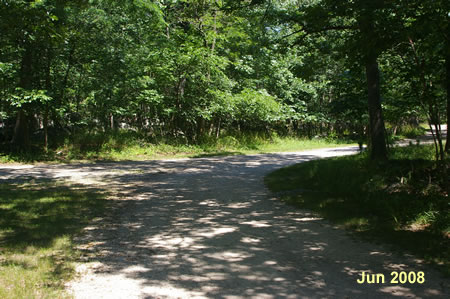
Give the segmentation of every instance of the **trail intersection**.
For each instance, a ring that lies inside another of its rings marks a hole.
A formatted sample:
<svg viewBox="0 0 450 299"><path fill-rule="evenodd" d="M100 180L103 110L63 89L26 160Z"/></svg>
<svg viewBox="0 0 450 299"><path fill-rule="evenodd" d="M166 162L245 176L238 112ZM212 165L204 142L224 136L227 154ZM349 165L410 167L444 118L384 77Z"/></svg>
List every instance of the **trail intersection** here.
<svg viewBox="0 0 450 299"><path fill-rule="evenodd" d="M36 179L59 179L111 189L119 195L114 205L115 209L110 216L93 223L80 238L79 242L87 261L78 267L79 277L67 285L76 298L405 298L449 298L448 283L440 274L414 257L391 252L386 247L357 240L325 221L306 211L294 209L281 202L264 187L263 178L270 171L292 164L319 158L352 154L358 150L354 147L323 149L304 152L175 160L84 164L20 166L0 166L0 177L3 182ZM424 272L425 280L423 284L391 284L391 271ZM363 274L383 274L386 283L358 284Z"/></svg>

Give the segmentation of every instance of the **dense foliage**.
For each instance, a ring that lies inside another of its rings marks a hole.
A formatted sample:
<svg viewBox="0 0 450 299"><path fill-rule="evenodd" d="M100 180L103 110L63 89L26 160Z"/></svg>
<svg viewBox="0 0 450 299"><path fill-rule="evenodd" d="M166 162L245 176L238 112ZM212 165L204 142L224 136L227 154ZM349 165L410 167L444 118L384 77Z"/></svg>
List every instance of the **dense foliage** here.
<svg viewBox="0 0 450 299"><path fill-rule="evenodd" d="M119 1L105 0L0 0L0 137L3 145L12 144L15 150L26 150L33 144L45 148L55 145L64 136L120 130L132 130L150 138L163 137L181 139L189 143L196 143L206 136L218 138L222 134L232 135L244 132L309 136L321 135L336 136L350 135L361 142L368 139L374 158L384 158L386 154L385 119L388 123L388 133L394 133L405 124L416 125L425 119L431 124L445 123L448 102L449 68L449 1L350 1L314 0L310 1L138 0ZM443 159L444 145L437 129L437 153Z"/></svg>

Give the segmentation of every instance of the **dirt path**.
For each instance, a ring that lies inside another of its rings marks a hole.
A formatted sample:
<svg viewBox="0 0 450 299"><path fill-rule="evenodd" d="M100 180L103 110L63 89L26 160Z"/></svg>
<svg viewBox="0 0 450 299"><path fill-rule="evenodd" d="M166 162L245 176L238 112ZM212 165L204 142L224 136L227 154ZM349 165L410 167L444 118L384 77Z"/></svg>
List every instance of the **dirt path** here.
<svg viewBox="0 0 450 299"><path fill-rule="evenodd" d="M28 180L35 178L63 179L113 188L122 194L123 200L118 202L114 216L88 228L80 241L90 262L80 265L81 276L67 286L76 298L382 298L423 297L450 298L449 282L433 269L410 257L392 253L384 247L356 240L306 211L296 210L275 199L263 185L263 177L270 171L291 164L322 157L353 154L357 148L321 149L307 152L178 160L174 161L122 162L112 163L26 166L0 166L0 183L9 180ZM391 271L424 271L425 284L391 284ZM363 272L385 274L385 284L357 284Z"/></svg>

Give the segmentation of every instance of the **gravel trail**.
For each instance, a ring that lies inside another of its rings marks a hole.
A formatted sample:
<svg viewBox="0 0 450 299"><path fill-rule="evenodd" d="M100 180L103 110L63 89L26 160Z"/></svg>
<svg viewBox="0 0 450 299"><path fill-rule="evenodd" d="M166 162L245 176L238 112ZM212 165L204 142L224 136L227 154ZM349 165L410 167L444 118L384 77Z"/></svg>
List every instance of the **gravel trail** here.
<svg viewBox="0 0 450 299"><path fill-rule="evenodd" d="M80 247L85 253L86 262L78 265L79 277L67 285L69 291L77 298L425 298L450 298L449 282L436 271L413 257L392 252L386 247L354 239L343 231L306 211L294 209L277 200L264 186L263 178L269 172L287 165L318 158L356 153L354 146L334 149L321 149L304 152L175 160L85 164L20 166L0 165L0 182L40 179L59 179L111 189L120 194L120 198L112 205L116 207L111 216L93 223L78 240ZM392 271L424 271L425 284L390 284ZM364 284L356 283L363 271L367 273L384 274L386 283Z"/></svg>

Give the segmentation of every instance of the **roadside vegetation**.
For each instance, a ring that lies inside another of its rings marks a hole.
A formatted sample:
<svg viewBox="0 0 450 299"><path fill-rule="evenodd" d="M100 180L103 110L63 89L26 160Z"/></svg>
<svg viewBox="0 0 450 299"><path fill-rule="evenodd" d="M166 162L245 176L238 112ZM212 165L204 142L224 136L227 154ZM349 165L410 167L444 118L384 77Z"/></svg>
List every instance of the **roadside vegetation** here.
<svg viewBox="0 0 450 299"><path fill-rule="evenodd" d="M74 272L74 262L79 255L72 242L72 237L77 233L94 217L100 215L106 203L105 194L96 190L88 190L79 186L68 186L61 183L51 183L47 182L35 184L0 184L0 298L63 298L67 297L63 289L64 282L71 278Z"/></svg>
<svg viewBox="0 0 450 299"><path fill-rule="evenodd" d="M188 0L154 1L145 0L125 1L96 0L92 1L43 1L8 0L0 2L0 144L4 160L138 159L146 157L204 155L231 152L259 152L300 149L289 141L271 142L272 135L311 139L318 135L339 138L349 137L369 145L372 160L385 160L387 156L385 121L391 125L392 136L407 135L401 128L417 128L421 121L431 124L445 123L450 109L449 85L450 61L447 32L449 3L441 0L402 1L254 1L246 0L204 1ZM443 161L449 149L437 125L435 154ZM121 138L138 132L138 138Z"/></svg>
<svg viewBox="0 0 450 299"><path fill-rule="evenodd" d="M326 159L302 163L275 171L266 177L265 182L272 191L280 194L282 200L299 208L311 210L341 227L346 228L358 236L389 244L403 252L410 252L440 267L445 274L450 275L450 209L448 176L449 160L439 166L434 159L434 146L415 146L391 148L389 161L380 164L371 162L365 153L353 156Z"/></svg>
<svg viewBox="0 0 450 299"><path fill-rule="evenodd" d="M196 143L191 143L187 140L182 138L175 139L149 138L136 132L122 131L107 133L79 134L74 137L68 137L51 147L46 151L37 143L33 151L17 151L10 144L4 143L0 150L0 163L23 162L68 162L78 160L140 160L170 158L195 157L223 155L249 154L275 152L296 151L327 147L345 146L355 142L348 138L321 138L281 137L274 134L270 135L264 134L241 134L222 136L218 138L206 136Z"/></svg>
<svg viewBox="0 0 450 299"><path fill-rule="evenodd" d="M427 124L423 123L419 125L414 125L406 124L399 126L393 125L390 123L386 123L386 128L388 141L393 142L398 141L404 139L414 139L419 137L425 135L429 128Z"/></svg>
<svg viewBox="0 0 450 299"><path fill-rule="evenodd" d="M445 141L440 126L435 126L435 147L393 149L388 160L389 145L402 138L415 138L425 131L419 124L424 121L430 126L450 121L450 54L448 38L449 0L393 1L271 1L229 0L113 1L107 0L75 1L0 0L0 163L67 162L82 160L136 160L295 151L355 143L368 145L370 154L308 163L276 172L267 178L268 185L276 191L309 188L316 191L285 197L287 201L316 211L344 226L364 235L377 236L415 251L428 259L448 265L448 193L446 164L450 151L450 135ZM70 238L101 205L101 195L63 186L0 185L0 297L22 297L59 296L59 279L66 277L72 257Z"/></svg>

